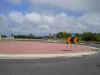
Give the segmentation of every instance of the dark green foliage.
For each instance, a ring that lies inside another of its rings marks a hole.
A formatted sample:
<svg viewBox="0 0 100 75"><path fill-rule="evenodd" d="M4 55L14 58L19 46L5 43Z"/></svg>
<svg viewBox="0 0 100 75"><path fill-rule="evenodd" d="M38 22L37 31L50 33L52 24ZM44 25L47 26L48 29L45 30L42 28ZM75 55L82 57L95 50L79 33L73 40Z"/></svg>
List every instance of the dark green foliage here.
<svg viewBox="0 0 100 75"><path fill-rule="evenodd" d="M58 34L57 32L57 36L56 34L57 38L69 38L67 37L72 35L69 33L63 32L59 32Z"/></svg>
<svg viewBox="0 0 100 75"><path fill-rule="evenodd" d="M7 36L5 35L1 35L1 38L7 38Z"/></svg>
<svg viewBox="0 0 100 75"><path fill-rule="evenodd" d="M25 39L41 39L43 37L37 36L35 36L31 34L27 35L14 35L14 38Z"/></svg>
<svg viewBox="0 0 100 75"><path fill-rule="evenodd" d="M50 34L47 36L34 36L33 34L25 35L17 35L11 34L11 38L12 37L16 39L67 39L70 35L71 37L71 33L61 32L60 32L56 34ZM76 33L75 36L79 39L77 40L90 41L95 41L100 42L100 33L93 33L89 32L85 32L81 34L80 33ZM1 35L1 38L7 38L7 35Z"/></svg>
<svg viewBox="0 0 100 75"><path fill-rule="evenodd" d="M100 35L99 35L95 33L88 32L84 32L82 36L82 40L87 41L100 41L99 37L100 39Z"/></svg>
<svg viewBox="0 0 100 75"><path fill-rule="evenodd" d="M98 33L85 32L82 34L76 33L75 35L79 40L88 41L95 41L100 42L100 34ZM57 38L69 38L67 37L72 35L69 33L63 32L59 32L58 34L57 32L57 36L56 34Z"/></svg>

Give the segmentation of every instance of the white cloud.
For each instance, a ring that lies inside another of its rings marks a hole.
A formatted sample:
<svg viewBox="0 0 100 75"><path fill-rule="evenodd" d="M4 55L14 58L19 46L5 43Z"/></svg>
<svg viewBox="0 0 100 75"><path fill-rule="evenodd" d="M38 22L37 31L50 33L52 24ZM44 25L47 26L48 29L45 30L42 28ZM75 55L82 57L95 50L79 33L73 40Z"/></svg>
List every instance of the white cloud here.
<svg viewBox="0 0 100 75"><path fill-rule="evenodd" d="M47 25L42 25L38 26L39 29L43 31L47 30L47 31L51 28Z"/></svg>
<svg viewBox="0 0 100 75"><path fill-rule="evenodd" d="M37 23L41 21L41 15L37 13L31 12L33 13L29 13L25 15L26 21L31 22L31 23L36 22Z"/></svg>
<svg viewBox="0 0 100 75"><path fill-rule="evenodd" d="M5 16L1 14L0 16L0 28L3 28L1 26L6 26L6 20L7 20Z"/></svg>
<svg viewBox="0 0 100 75"><path fill-rule="evenodd" d="M46 23L53 24L55 20L55 16L49 15L43 15L43 21Z"/></svg>
<svg viewBox="0 0 100 75"><path fill-rule="evenodd" d="M16 23L20 23L24 22L24 15L22 13L15 11L13 11L9 13L8 18L12 20L12 21Z"/></svg>
<svg viewBox="0 0 100 75"><path fill-rule="evenodd" d="M50 32L55 33L60 31L73 32L83 32L87 30L87 23L88 25L89 31L94 32L100 32L100 16L99 12L98 14L93 13L89 14L84 14L83 16L79 17L75 18L77 17L69 16L63 12L64 13L54 15L50 14L52 15L48 14L41 14L34 12L24 14L20 12L16 11L17 12L11 12L7 15L9 16L4 16L0 18L0 26L1 24L0 28L3 27L3 30L1 31L7 31L8 29L13 32L16 33L14 32L19 33L35 33L33 34L40 33L52 33ZM5 27L3 26L1 25L5 25ZM13 26L12 24L13 22ZM98 29L95 29L96 28Z"/></svg>
<svg viewBox="0 0 100 75"><path fill-rule="evenodd" d="M90 14L85 14L84 16L80 18L81 21L85 21L85 23L89 25L100 26L100 13L88 13Z"/></svg>
<svg viewBox="0 0 100 75"><path fill-rule="evenodd" d="M3 32L8 32L10 28L8 25L8 22L7 17L4 16L6 15L0 14L0 35L2 31Z"/></svg>
<svg viewBox="0 0 100 75"><path fill-rule="evenodd" d="M100 0L7 0L10 2L16 4L27 3L31 6L33 6L31 9L35 9L34 8L34 4L39 5L44 5L42 6L47 5L45 6L54 8L56 7L61 9L75 11L76 12L80 12L78 11L83 12L100 12L100 7L99 9L100 5Z"/></svg>
<svg viewBox="0 0 100 75"><path fill-rule="evenodd" d="M21 3L29 5L29 11L32 11L30 12L27 11L27 12L23 14L22 12L16 11L9 11L8 15L7 16L3 14L1 15L0 16L0 32L2 31L7 32L7 31L11 32L26 33L39 33L46 32L44 33L57 32L61 31L74 32L83 32L87 30L87 25L89 30L89 31L98 32L100 32L100 0L7 0L10 2L14 4L21 4ZM71 16L67 15L67 11L70 11L74 13L76 12L80 13L80 12L84 13L83 15L79 17L74 17L78 15L74 14L71 14L75 16ZM39 13L36 11L35 10L38 10L38 8L43 8L45 6L47 6L48 9L49 7L51 8L46 11L43 9L39 10ZM53 13L53 10L57 8L61 12L63 13L57 14L60 12L55 12ZM34 5L39 6L36 8L35 6L34 8ZM34 11L33 13L33 10L30 9L34 9ZM63 9L63 11L60 10ZM42 5L43 7L41 7ZM51 11L52 13L50 13Z"/></svg>
<svg viewBox="0 0 100 75"><path fill-rule="evenodd" d="M91 12L98 12L99 11L100 13L100 7L99 9L100 5L100 0L28 0L28 3L29 1L32 5L32 3L40 5L47 5L49 7L57 7L62 9L74 11L79 12L77 11Z"/></svg>

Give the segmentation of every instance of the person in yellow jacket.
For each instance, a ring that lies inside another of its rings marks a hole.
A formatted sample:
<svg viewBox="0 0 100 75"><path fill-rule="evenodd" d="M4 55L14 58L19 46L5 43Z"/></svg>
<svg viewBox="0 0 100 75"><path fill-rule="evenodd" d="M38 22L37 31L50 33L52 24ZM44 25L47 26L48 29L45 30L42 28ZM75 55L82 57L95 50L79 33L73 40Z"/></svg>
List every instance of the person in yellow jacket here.
<svg viewBox="0 0 100 75"><path fill-rule="evenodd" d="M78 38L76 36L74 39L74 44L76 45L78 42Z"/></svg>
<svg viewBox="0 0 100 75"><path fill-rule="evenodd" d="M68 46L72 45L71 44L71 37L69 36L67 40L66 38L67 46L68 49ZM70 44L70 45L69 45L69 44Z"/></svg>
<svg viewBox="0 0 100 75"><path fill-rule="evenodd" d="M77 46L78 42L78 38L76 36L74 39L75 49Z"/></svg>
<svg viewBox="0 0 100 75"><path fill-rule="evenodd" d="M67 42L67 44L71 44L71 37L68 37Z"/></svg>

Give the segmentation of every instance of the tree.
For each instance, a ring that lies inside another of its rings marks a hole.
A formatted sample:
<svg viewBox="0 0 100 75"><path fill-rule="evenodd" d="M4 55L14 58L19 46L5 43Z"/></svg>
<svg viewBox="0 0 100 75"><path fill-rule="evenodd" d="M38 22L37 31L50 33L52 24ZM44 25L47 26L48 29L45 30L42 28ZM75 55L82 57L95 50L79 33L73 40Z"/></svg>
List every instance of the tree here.
<svg viewBox="0 0 100 75"><path fill-rule="evenodd" d="M82 40L88 41L92 41L96 40L96 35L94 33L88 32L84 32L82 38Z"/></svg>
<svg viewBox="0 0 100 75"><path fill-rule="evenodd" d="M57 32L57 38L63 38L64 35L63 32L59 32L58 34Z"/></svg>
<svg viewBox="0 0 100 75"><path fill-rule="evenodd" d="M7 36L5 35L1 35L1 38L7 38Z"/></svg>

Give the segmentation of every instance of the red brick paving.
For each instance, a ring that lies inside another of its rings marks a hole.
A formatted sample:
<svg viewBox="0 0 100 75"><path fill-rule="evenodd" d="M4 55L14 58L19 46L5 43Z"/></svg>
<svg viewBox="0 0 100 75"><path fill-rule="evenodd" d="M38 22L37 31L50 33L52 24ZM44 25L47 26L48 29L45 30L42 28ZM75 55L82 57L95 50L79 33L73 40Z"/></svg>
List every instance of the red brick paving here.
<svg viewBox="0 0 100 75"><path fill-rule="evenodd" d="M79 45L77 45L77 48L71 48L70 46L68 49L66 44L54 43L43 43L37 42L23 41L18 41L20 42L16 41L18 42L14 41L16 42L0 42L0 54L52 54L67 53L82 52L88 51L91 50L90 48L85 46Z"/></svg>

